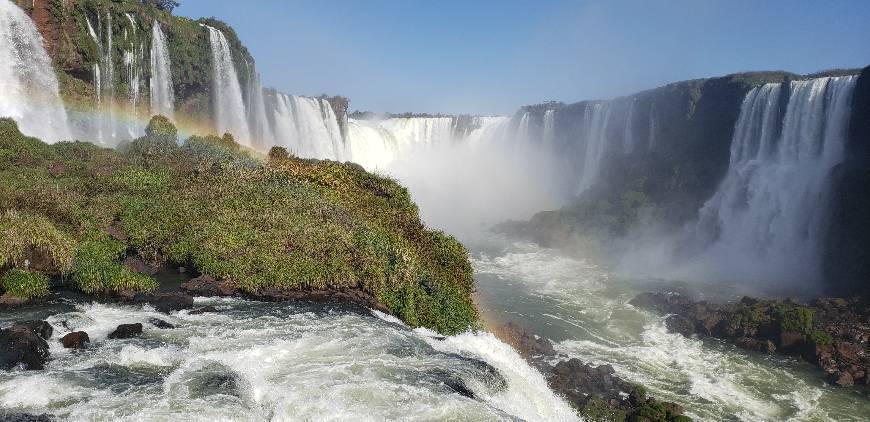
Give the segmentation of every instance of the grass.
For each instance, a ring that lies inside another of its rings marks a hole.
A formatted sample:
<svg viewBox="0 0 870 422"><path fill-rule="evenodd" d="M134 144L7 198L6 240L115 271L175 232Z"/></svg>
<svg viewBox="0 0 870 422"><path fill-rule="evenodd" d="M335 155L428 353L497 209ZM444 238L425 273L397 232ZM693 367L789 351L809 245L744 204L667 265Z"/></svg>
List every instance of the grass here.
<svg viewBox="0 0 870 422"><path fill-rule="evenodd" d="M86 294L150 291L158 286L150 277L130 271L119 263L128 255L153 263L173 262L238 284L244 292L255 294L268 289L297 290L315 289L340 290L359 289L374 298L409 325L427 327L449 335L476 325L477 312L472 303L473 277L466 249L452 236L425 228L407 189L390 179L370 174L356 164L300 159L276 149L265 162L233 141L232 136L193 136L179 146L172 123L159 117L152 120L146 135L114 151L82 143L45 144L19 134L12 120L0 119L0 178L8 182L0 187L0 226L9 218L27 219L42 236L40 245L57 256L59 276L70 276ZM7 267L21 268L20 254L4 253L9 257ZM122 229L124 236L109 236L110 227Z"/></svg>
<svg viewBox="0 0 870 422"><path fill-rule="evenodd" d="M47 296L49 291L49 280L47 276L37 273L19 269L12 269L3 274L1 283L5 293L20 299L32 299Z"/></svg>

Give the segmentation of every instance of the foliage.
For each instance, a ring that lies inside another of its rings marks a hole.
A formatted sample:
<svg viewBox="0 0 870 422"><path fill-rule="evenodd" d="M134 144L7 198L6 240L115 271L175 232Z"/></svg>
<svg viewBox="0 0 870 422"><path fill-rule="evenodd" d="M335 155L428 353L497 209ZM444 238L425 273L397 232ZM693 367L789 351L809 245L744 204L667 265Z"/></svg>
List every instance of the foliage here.
<svg viewBox="0 0 870 422"><path fill-rule="evenodd" d="M192 136L180 148L174 143L169 123L157 117L143 137L116 151L81 143L46 144L20 135L12 124L0 124L0 133L5 130L11 135L0 139L1 158L7 164L0 169L0 208L8 215L26 215L38 225L40 234L66 233L65 243L53 237L50 243L65 254L65 270L83 292L95 294L127 293L152 290L158 285L149 277L128 270L120 261L131 254L148 262L172 262L235 283L245 292L255 294L268 289L360 291L412 326L424 326L446 334L460 332L475 325L478 315L472 302L473 280L466 249L452 236L425 228L407 190L391 179L370 174L358 165L296 158L278 153L266 165L229 136Z"/></svg>
<svg viewBox="0 0 870 422"><path fill-rule="evenodd" d="M774 314L779 322L781 332L791 331L809 335L813 330L813 311L809 308L801 306L783 303L777 305L774 309Z"/></svg>
<svg viewBox="0 0 870 422"><path fill-rule="evenodd" d="M47 276L38 273L17 269L11 269L4 274L0 283L6 293L17 298L24 299L30 299L47 296L49 290L49 281Z"/></svg>
<svg viewBox="0 0 870 422"><path fill-rule="evenodd" d="M8 210L0 214L0 267L28 268L32 265L40 265L39 270L53 274L66 274L72 269L72 258L74 243L68 235L60 230L49 220L42 216L24 211Z"/></svg>
<svg viewBox="0 0 870 422"><path fill-rule="evenodd" d="M151 5L161 10L167 11L171 12L174 8L179 6L181 4L175 0L142 0L142 3L145 4Z"/></svg>

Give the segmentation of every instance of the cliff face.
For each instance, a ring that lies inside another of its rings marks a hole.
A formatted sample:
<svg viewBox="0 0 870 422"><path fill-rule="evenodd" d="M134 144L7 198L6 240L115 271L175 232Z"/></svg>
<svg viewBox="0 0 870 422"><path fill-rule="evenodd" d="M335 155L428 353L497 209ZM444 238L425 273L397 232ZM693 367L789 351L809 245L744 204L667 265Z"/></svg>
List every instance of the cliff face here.
<svg viewBox="0 0 870 422"><path fill-rule="evenodd" d="M147 119L148 110L152 28L156 21L166 34L168 55L172 65L172 83L175 94L175 108L185 119L200 123L210 121L212 110L210 92L212 88L211 50L208 33L201 25L212 26L222 31L227 39L238 74L241 86L246 86L253 71L255 61L231 27L213 18L193 20L177 16L138 1L88 0L16 0L17 4L31 16L44 39L49 53L53 60L60 84L62 96L68 107L85 110L95 107L99 96L104 105L108 100L125 107ZM112 87L113 95L105 87ZM103 91L98 93L98 83Z"/></svg>
<svg viewBox="0 0 870 422"><path fill-rule="evenodd" d="M847 293L861 292L870 293L870 226L870 65L862 70L853 93L851 115L845 162L838 166L832 176L834 188L831 198L831 224L825 247L825 261L824 270L838 292Z"/></svg>

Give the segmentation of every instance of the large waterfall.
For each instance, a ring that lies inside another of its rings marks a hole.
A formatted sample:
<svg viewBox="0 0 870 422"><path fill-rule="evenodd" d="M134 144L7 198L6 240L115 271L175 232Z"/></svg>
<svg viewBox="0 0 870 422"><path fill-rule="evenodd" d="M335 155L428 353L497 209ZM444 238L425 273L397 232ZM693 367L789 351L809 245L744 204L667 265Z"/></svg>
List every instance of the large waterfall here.
<svg viewBox="0 0 870 422"><path fill-rule="evenodd" d="M227 132L231 133L239 143L250 146L250 133L247 119L247 115L237 72L232 57L230 48L227 40L222 32L214 28L206 26L209 32L212 56L213 74L213 105L214 109L213 118L217 130L222 133Z"/></svg>
<svg viewBox="0 0 870 422"><path fill-rule="evenodd" d="M331 105L325 99L287 95L279 92L274 92L270 99L270 107L272 114L274 140L273 144L287 148L289 152L299 156L305 157L336 160L341 161L350 159L349 152L342 137L338 119Z"/></svg>
<svg viewBox="0 0 870 422"><path fill-rule="evenodd" d="M825 229L831 170L844 159L845 133L849 117L851 96L857 77L848 76L797 81L785 84L767 84L750 90L743 103L731 147L730 167L717 192L702 208L696 232L710 243L704 253L715 271L721 271L725 277L743 280L769 280L792 283L817 281L820 276L821 245Z"/></svg>
<svg viewBox="0 0 870 422"><path fill-rule="evenodd" d="M10 117L16 120L22 132L26 134L39 137L49 142L68 139L70 134L67 124L67 116L59 95L58 81L53 71L51 60L44 47L42 38L32 21L20 8L8 1L2 1L0 5L0 117Z"/></svg>
<svg viewBox="0 0 870 422"><path fill-rule="evenodd" d="M252 146L257 147L264 147L273 137L272 132L267 117L263 93L263 89L260 81L260 77L253 65L250 65L248 71L248 83L245 94L248 124L250 129L250 134L252 138Z"/></svg>
<svg viewBox="0 0 870 422"><path fill-rule="evenodd" d="M172 119L174 116L174 93L172 84L171 63L166 45L166 38L158 22L155 21L152 28L152 36L150 54L150 63L151 77L150 81L151 115L162 115Z"/></svg>

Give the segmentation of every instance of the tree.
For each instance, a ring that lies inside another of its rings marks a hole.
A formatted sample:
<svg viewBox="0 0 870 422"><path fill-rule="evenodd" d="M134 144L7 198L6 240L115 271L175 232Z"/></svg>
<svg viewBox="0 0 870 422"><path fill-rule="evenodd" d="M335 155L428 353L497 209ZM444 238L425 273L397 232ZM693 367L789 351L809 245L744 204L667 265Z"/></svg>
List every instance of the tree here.
<svg viewBox="0 0 870 422"><path fill-rule="evenodd" d="M161 10L172 12L172 10L180 5L179 1L173 0L142 0L143 4L151 5Z"/></svg>

